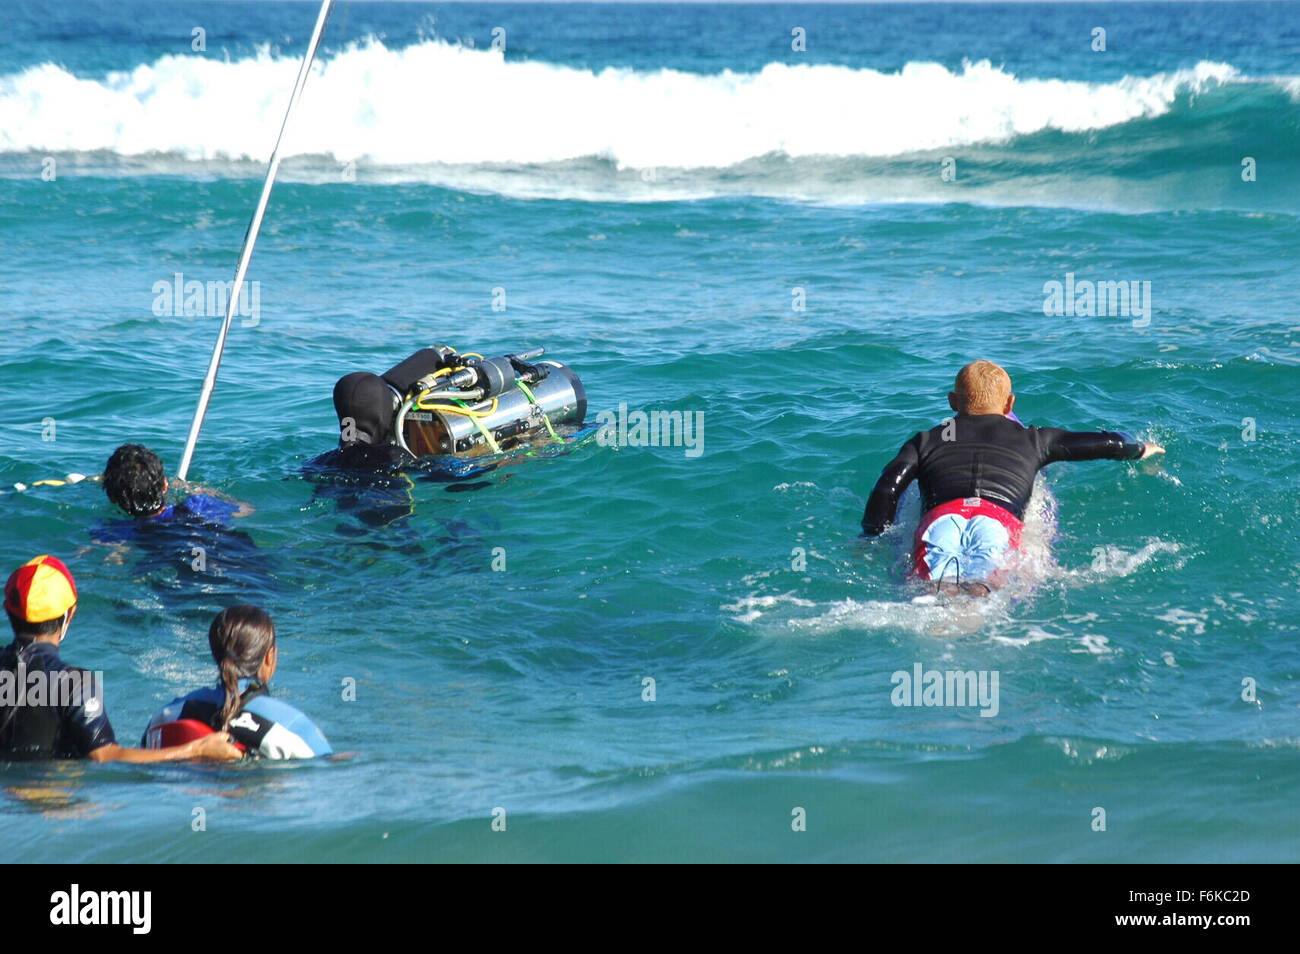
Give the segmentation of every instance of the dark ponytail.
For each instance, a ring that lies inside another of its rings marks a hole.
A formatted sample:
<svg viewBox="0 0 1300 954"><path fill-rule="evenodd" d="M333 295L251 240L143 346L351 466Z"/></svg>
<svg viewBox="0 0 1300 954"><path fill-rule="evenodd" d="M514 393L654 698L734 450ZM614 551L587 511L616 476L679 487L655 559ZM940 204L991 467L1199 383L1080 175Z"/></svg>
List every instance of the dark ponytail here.
<svg viewBox="0 0 1300 954"><path fill-rule="evenodd" d="M238 686L238 679L255 677L264 657L275 646L275 628L270 616L262 609L249 605L238 605L222 611L211 624L208 635L211 652L219 667L221 682L224 689L224 703L218 715L220 725L214 727L223 732L228 730L230 722L238 712L241 704Z"/></svg>

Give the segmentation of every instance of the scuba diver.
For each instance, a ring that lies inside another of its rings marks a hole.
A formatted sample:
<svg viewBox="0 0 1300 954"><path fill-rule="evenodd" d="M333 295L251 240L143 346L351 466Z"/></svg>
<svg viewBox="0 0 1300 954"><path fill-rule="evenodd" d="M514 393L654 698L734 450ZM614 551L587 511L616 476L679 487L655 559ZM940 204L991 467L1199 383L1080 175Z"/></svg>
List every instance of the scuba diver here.
<svg viewBox="0 0 1300 954"><path fill-rule="evenodd" d="M586 413L586 393L581 381L568 366L552 361L536 361L544 352L542 348L494 358L437 345L423 348L380 375L360 371L347 374L334 385L333 400L339 427L339 446L305 463L302 474L318 482L318 496L331 496L340 509L354 514L366 525L387 525L410 514L412 478L446 483L448 490L471 490L485 485L473 480L506 462L496 455L548 440L564 443L582 435L580 428Z"/></svg>
<svg viewBox="0 0 1300 954"><path fill-rule="evenodd" d="M581 423L586 413L586 391L574 371L557 361L533 362L545 352L541 348L490 359L439 345L421 349L380 376L369 372L352 372L336 382L333 397L340 430L339 448L315 459L320 465L354 469L385 468L433 455L465 458L498 453L545 436L564 442L555 429L556 424Z"/></svg>
<svg viewBox="0 0 1300 954"><path fill-rule="evenodd" d="M14 642L0 652L0 759L87 758L97 762L114 761L146 763L199 758L218 760L238 759L241 755L224 732L149 750L118 746L104 706L101 681L88 671L66 665L58 653L77 607L76 583L67 567L55 557L42 554L11 573L4 590L4 606L14 634ZM17 693L3 691L4 682ZM35 687L43 686L38 699Z"/></svg>
<svg viewBox="0 0 1300 954"><path fill-rule="evenodd" d="M268 613L253 605L237 605L221 611L210 625L208 637L210 651L219 668L219 680L215 687L200 689L174 700L151 718L140 744L154 750L170 744L227 733L248 756L272 759L309 758L334 754L332 748L315 724L294 706L271 697L269 683L277 668L278 653L274 623Z"/></svg>
<svg viewBox="0 0 1300 954"><path fill-rule="evenodd" d="M986 596L1005 582L1004 558L1020 546L1023 516L1039 469L1054 462L1102 459L1133 460L1164 453L1164 447L1117 432L1073 432L1055 428L1026 427L1015 418L1010 377L1002 367L984 359L961 368L948 401L956 417L909 439L883 471L869 497L862 522L865 536L878 536L894 521L900 496L914 478L919 482L924 511L914 537L913 574L927 582L932 593Z"/></svg>

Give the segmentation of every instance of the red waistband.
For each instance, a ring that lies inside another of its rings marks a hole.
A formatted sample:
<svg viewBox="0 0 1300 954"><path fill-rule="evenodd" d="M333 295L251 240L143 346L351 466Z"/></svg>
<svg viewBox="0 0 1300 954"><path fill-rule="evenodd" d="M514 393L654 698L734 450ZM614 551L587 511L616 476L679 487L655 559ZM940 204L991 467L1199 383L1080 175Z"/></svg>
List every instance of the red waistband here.
<svg viewBox="0 0 1300 954"><path fill-rule="evenodd" d="M920 520L916 533L916 539L918 543L922 534L935 520L948 515L957 515L967 519L977 515L986 516L999 522L1007 529L1012 547L1019 547L1023 523L1005 508L991 501L977 497L957 499L940 505L925 513Z"/></svg>

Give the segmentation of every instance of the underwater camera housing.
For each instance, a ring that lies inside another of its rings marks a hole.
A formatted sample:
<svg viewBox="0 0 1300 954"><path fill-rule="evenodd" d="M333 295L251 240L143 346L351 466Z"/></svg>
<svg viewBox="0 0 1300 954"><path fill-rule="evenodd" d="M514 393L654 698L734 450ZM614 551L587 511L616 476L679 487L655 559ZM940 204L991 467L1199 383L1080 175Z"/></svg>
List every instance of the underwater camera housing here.
<svg viewBox="0 0 1300 954"><path fill-rule="evenodd" d="M472 456L496 453L527 443L558 437L555 430L558 425L583 422L587 407L585 389L574 371L558 361L536 361L545 353L542 348L490 358L440 345L423 349L380 376L396 395L392 440L416 457L445 454Z"/></svg>

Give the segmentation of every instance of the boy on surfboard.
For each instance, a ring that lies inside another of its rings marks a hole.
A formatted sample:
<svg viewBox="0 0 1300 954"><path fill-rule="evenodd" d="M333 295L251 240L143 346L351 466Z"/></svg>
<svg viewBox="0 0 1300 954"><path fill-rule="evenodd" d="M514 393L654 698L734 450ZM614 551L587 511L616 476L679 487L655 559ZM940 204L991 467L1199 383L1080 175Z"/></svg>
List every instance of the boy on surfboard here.
<svg viewBox="0 0 1300 954"><path fill-rule="evenodd" d="M893 523L900 497L914 478L919 482L924 511L914 538L913 572L936 593L986 595L1006 581L1000 567L1008 553L1019 548L1024 514L1037 472L1048 464L1061 460L1138 459L1165 452L1163 447L1120 432L1073 432L1055 428L1024 427L1013 415L1014 398L1008 373L993 361L977 360L961 368L948 401L956 416L909 439L883 471L869 497L862 522L865 535L877 536Z"/></svg>

